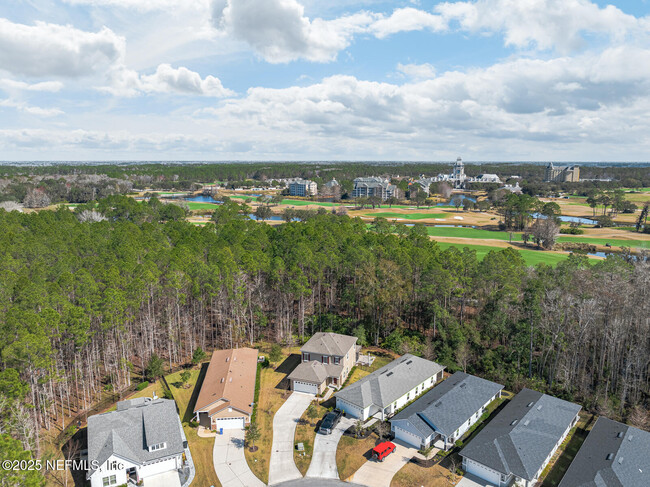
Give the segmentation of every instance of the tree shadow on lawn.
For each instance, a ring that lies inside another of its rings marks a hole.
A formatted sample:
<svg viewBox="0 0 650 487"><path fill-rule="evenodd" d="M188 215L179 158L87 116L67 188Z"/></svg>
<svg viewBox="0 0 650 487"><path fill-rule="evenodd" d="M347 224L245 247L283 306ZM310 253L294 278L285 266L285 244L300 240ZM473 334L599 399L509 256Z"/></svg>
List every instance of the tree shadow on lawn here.
<svg viewBox="0 0 650 487"><path fill-rule="evenodd" d="M195 406L204 379L210 362L205 362L201 364L201 369L189 402L187 408L181 422L188 422L192 421Z"/></svg>

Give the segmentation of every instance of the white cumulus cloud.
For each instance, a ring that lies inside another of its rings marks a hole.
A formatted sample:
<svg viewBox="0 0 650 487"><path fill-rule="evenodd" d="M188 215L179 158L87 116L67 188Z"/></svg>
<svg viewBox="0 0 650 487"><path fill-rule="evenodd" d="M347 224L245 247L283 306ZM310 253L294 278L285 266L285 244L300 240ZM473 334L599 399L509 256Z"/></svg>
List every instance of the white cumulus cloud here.
<svg viewBox="0 0 650 487"><path fill-rule="evenodd" d="M142 75L123 66L118 67L112 74L110 86L103 89L117 96L134 96L144 93L173 93L221 98L234 95L233 91L226 89L218 78L210 75L203 78L197 73L184 67L174 68L168 64L160 64L152 75Z"/></svg>
<svg viewBox="0 0 650 487"><path fill-rule="evenodd" d="M473 32L481 31L503 33L505 44L519 48L536 47L540 49L556 48L564 53L582 46L584 33L603 34L619 40L624 38L627 33L640 29L646 21L624 13L615 6L609 5L603 8L588 0L478 0L474 1L446 2L437 5L434 10L448 22L457 21L462 30Z"/></svg>
<svg viewBox="0 0 650 487"><path fill-rule="evenodd" d="M37 21L32 25L14 23L6 19L0 19L0 70L19 75L42 77L48 76L77 77L93 74L117 62L124 56L125 40L106 27L97 32L86 32L67 25L59 25Z"/></svg>
<svg viewBox="0 0 650 487"><path fill-rule="evenodd" d="M390 16L379 19L372 24L369 29L376 37L381 39L400 32L422 30L427 29L437 33L447 29L447 22L442 16L433 14L416 8L407 7L405 8L396 9Z"/></svg>
<svg viewBox="0 0 650 487"><path fill-rule="evenodd" d="M213 0L212 17L214 26L229 35L248 44L267 61L273 63L281 63L301 59L318 62L326 62L333 61L339 52L349 45L355 33L364 32L377 15L361 12L331 20L316 18L312 20L305 16L303 6L296 0Z"/></svg>

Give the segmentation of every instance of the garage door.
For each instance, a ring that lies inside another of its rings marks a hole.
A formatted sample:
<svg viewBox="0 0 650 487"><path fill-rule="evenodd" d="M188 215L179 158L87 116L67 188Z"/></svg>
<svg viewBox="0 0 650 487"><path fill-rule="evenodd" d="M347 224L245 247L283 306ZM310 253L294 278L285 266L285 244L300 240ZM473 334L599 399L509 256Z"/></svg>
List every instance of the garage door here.
<svg viewBox="0 0 650 487"><path fill-rule="evenodd" d="M497 472L473 461L467 460L466 465L466 471L471 474L475 475L481 478L486 480L495 486L499 486L500 482L500 474Z"/></svg>
<svg viewBox="0 0 650 487"><path fill-rule="evenodd" d="M293 390L297 392L301 392L314 394L318 394L318 386L314 384L297 381L293 380Z"/></svg>
<svg viewBox="0 0 650 487"><path fill-rule="evenodd" d="M237 418L221 418L216 420L215 427L218 431L220 428L227 429L240 429L244 428L245 424L245 417L239 417Z"/></svg>
<svg viewBox="0 0 650 487"><path fill-rule="evenodd" d="M395 438L413 446L419 449L423 441L420 437L413 434L407 431L396 426L395 425L393 429L395 436Z"/></svg>
<svg viewBox="0 0 650 487"><path fill-rule="evenodd" d="M355 418L360 418L362 414L361 409L353 406L348 403L341 400L341 399L337 398L336 405L337 408L345 411L346 415L347 416ZM360 419L365 419L364 417Z"/></svg>

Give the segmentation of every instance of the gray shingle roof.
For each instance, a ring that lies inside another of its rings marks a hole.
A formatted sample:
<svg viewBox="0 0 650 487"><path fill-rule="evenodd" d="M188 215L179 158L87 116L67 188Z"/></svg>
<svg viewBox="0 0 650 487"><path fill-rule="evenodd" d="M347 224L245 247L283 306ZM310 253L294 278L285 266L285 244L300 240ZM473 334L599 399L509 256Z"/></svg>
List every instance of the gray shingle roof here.
<svg viewBox="0 0 650 487"><path fill-rule="evenodd" d="M650 433L612 420L604 417L600 417L587 437L560 483L558 487L633 487L650 485Z"/></svg>
<svg viewBox="0 0 650 487"><path fill-rule="evenodd" d="M302 352L313 353L336 356L344 356L356 343L358 339L355 337L333 333L316 332L301 349Z"/></svg>
<svg viewBox="0 0 650 487"><path fill-rule="evenodd" d="M406 354L347 387L335 394L336 397L360 407L365 408L373 404L382 408L386 407L425 380L444 370L444 367L434 362L417 357L410 354Z"/></svg>
<svg viewBox="0 0 650 487"><path fill-rule="evenodd" d="M171 456L181 454L184 450L183 444L185 438L174 400L141 398L133 400L120 402L116 411L95 415L88 418L88 462L97 461L100 466L113 454L118 455L137 464L143 464ZM149 452L148 446L164 442L168 445L165 449ZM89 470L88 479L93 474L94 470Z"/></svg>
<svg viewBox="0 0 650 487"><path fill-rule="evenodd" d="M502 385L471 375L461 372L457 372L435 387L409 406L393 417L391 421L406 420L422 433L422 437L428 438L435 430L449 437L486 403L503 389Z"/></svg>
<svg viewBox="0 0 650 487"><path fill-rule="evenodd" d="M288 380L296 380L304 382L315 383L320 384L324 382L328 376L326 366L317 361L301 362L288 376Z"/></svg>
<svg viewBox="0 0 650 487"><path fill-rule="evenodd" d="M526 480L534 479L538 471L564 432L569 426L580 410L581 406L529 389L522 389L504 408L459 454L507 475L511 473Z"/></svg>

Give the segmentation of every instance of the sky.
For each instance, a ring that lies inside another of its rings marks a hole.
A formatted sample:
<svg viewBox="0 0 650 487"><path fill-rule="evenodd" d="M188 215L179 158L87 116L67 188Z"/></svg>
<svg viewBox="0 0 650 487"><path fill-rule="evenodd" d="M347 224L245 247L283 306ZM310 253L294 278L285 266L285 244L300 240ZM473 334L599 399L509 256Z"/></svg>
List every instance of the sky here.
<svg viewBox="0 0 650 487"><path fill-rule="evenodd" d="M102 160L274 160L450 161L461 155L466 161L650 161L650 0L400 0L13 0L0 3L0 161L58 160L77 161Z"/></svg>

